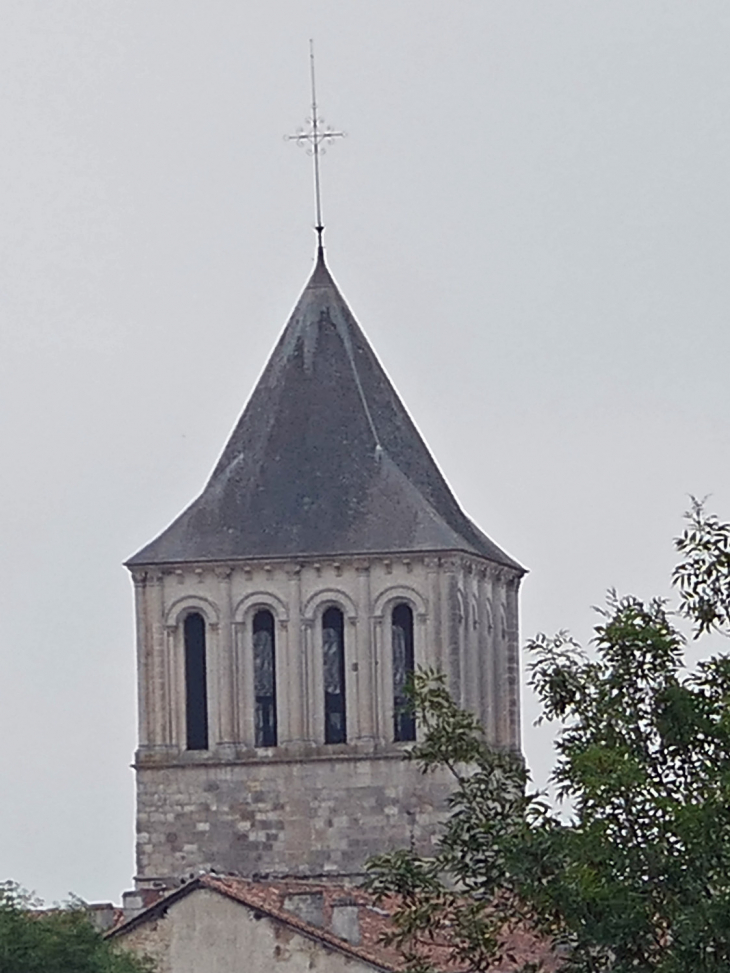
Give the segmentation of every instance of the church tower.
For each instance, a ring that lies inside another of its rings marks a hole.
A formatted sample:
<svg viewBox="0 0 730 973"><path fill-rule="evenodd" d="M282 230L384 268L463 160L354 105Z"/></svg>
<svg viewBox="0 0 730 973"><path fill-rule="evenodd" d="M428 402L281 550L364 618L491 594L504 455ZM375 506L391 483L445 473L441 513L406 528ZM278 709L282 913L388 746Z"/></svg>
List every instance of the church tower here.
<svg viewBox="0 0 730 973"><path fill-rule="evenodd" d="M320 246L316 267L203 493L160 536L128 561L136 592L140 742L137 754L137 886L173 886L194 870L211 869L244 875L353 876L371 854L411 844L427 850L444 805L449 783L437 775L423 776L401 757L419 729L401 705L405 683L414 667L429 666L445 671L452 696L479 716L493 745L519 749L518 587L524 571L464 515L329 273Z"/></svg>

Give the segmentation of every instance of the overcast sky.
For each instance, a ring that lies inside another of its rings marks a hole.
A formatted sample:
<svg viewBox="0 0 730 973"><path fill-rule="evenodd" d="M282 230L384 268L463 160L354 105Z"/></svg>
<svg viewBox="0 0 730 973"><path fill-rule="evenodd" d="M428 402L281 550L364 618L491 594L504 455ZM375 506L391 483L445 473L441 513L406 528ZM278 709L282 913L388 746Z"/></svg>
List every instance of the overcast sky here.
<svg viewBox="0 0 730 973"><path fill-rule="evenodd" d="M88 899L117 899L132 878L135 693L132 592L122 561L158 533L201 489L311 269L314 245L310 160L282 137L304 123L308 110L308 38L315 37L321 113L350 136L330 149L322 166L329 266L465 509L494 540L530 569L522 594L522 636L566 627L585 640L607 587L644 596L665 593L688 494L712 494L711 506L729 519L730 6L726 0L321 0L3 0L0 4L0 456L0 620L0 877L12 877L52 900L72 891ZM547 734L533 730L527 703L525 749L537 780L544 780L551 760Z"/></svg>

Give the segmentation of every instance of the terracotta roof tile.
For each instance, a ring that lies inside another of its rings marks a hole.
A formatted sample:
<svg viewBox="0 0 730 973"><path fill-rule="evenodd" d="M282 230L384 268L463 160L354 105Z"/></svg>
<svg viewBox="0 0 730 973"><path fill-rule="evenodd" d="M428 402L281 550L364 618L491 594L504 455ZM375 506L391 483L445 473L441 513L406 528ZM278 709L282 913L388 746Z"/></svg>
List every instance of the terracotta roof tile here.
<svg viewBox="0 0 730 973"><path fill-rule="evenodd" d="M383 936L393 929L390 916L395 906L395 900L376 904L372 896L356 887L295 879L258 881L235 877L206 874L159 898L139 915L111 931L112 936L155 916L174 901L200 888L210 889L298 930L308 937L392 973L403 970L403 962L397 950L382 943ZM512 954L513 960L493 969L495 973L516 969L526 961L544 960L546 972L557 968L557 960L545 943L528 930L520 930L507 937L505 952ZM331 932L333 906L341 904L357 905L361 941L357 945L347 942ZM289 896L306 893L322 895L323 927L314 926L283 906ZM430 962L445 973L454 973L465 968L451 961L449 946L433 943L427 951Z"/></svg>

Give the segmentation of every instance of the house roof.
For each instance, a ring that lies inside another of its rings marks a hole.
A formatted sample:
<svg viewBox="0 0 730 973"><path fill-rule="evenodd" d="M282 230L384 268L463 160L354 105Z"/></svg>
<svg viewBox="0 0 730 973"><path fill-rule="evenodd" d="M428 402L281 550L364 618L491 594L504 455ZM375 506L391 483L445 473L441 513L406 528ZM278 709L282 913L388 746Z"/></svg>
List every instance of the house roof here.
<svg viewBox="0 0 730 973"><path fill-rule="evenodd" d="M163 533L126 562L131 566L276 557L460 550L524 571L464 514L331 276L320 250L316 266L202 494Z"/></svg>
<svg viewBox="0 0 730 973"><path fill-rule="evenodd" d="M365 962L387 973L401 973L404 967L403 959L395 948L383 944L383 936L393 930L391 916L396 904L395 900L376 903L373 896L355 887L293 879L269 880L252 880L231 876L204 874L171 892L165 893L136 916L121 923L106 934L109 938L120 937L148 921L158 919L178 900L200 889L213 891L271 918L328 947ZM556 957L546 943L527 930L516 930L508 935L505 952L511 957L506 964L495 969L495 973L521 968L524 963L542 960L546 971L556 969ZM331 931L333 907L342 904L357 906L360 941L357 945L340 938ZM321 894L323 901L323 926L314 926L284 906L298 894ZM453 962L450 946L433 942L427 948L429 963L445 973L465 973L462 964Z"/></svg>
<svg viewBox="0 0 730 973"><path fill-rule="evenodd" d="M188 882L179 888L163 894L136 915L121 922L106 934L108 938L122 937L128 932L149 921L162 917L174 903L200 889L213 891L286 925L311 939L368 963L380 970L396 973L400 968L398 955L394 950L384 947L379 941L385 923L389 922L387 911L373 907L371 898L359 891L351 888L296 880L268 881L249 880L236 877L204 874ZM326 924L330 924L333 904L345 894L348 904L359 905L361 944L354 945L335 935L327 929L309 923L283 906L288 896L302 894L322 894L324 908L323 912ZM362 916L362 910L369 910L372 916Z"/></svg>

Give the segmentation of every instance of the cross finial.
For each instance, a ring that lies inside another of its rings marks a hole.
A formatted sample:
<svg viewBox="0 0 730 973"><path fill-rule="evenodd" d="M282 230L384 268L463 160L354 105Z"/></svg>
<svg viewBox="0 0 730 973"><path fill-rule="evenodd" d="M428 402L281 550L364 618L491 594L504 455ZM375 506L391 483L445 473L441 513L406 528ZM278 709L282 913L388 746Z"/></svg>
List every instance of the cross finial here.
<svg viewBox="0 0 730 973"><path fill-rule="evenodd" d="M324 227L322 215L319 163L320 154L324 154L326 145L331 144L336 138L345 137L346 133L342 131L336 131L329 127L324 127L324 119L318 116L315 81L315 64L313 40L310 39L310 68L312 104L311 117L307 119L308 129L301 128L297 130L296 134L286 136L287 140L295 141L299 145L307 148L308 153L313 157L315 200L316 229L318 240L318 255L323 254L323 237Z"/></svg>

